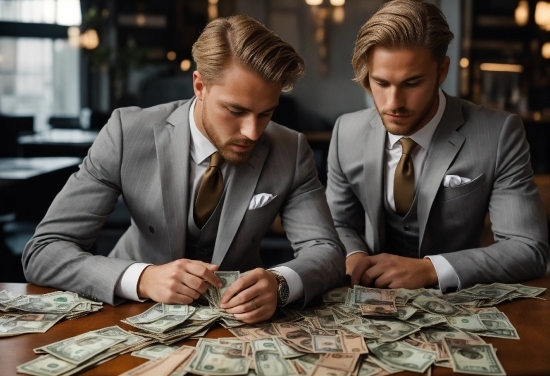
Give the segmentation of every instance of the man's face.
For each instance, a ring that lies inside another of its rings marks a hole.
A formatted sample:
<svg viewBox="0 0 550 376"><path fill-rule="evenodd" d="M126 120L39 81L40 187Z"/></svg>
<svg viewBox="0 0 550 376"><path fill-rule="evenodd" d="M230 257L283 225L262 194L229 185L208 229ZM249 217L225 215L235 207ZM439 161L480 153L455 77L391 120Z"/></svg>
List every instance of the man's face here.
<svg viewBox="0 0 550 376"><path fill-rule="evenodd" d="M224 70L221 78L215 82L205 83L200 72L195 71L193 76L195 93L197 99L194 115L198 129L208 138L226 160L231 163L245 163L250 157L256 142L265 130L278 103L283 83L272 83L265 80L256 73L235 63L230 61Z"/></svg>
<svg viewBox="0 0 550 376"><path fill-rule="evenodd" d="M377 109L388 132L397 135L408 136L419 130L431 120L437 111L438 105L438 87L445 80L449 67L449 60L448 56L440 66L426 47L410 48L389 48L377 46L370 51L368 60L369 80L372 95Z"/></svg>

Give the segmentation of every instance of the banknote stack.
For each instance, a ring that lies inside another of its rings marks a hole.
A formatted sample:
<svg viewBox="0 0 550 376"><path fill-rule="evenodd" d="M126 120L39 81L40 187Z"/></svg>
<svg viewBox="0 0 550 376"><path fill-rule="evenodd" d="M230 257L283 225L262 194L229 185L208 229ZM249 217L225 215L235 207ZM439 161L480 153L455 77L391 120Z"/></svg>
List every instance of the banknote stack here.
<svg viewBox="0 0 550 376"><path fill-rule="evenodd" d="M17 367L17 373L42 376L48 375L53 376L61 375L66 376L75 374L84 370L112 359L122 354L134 351L151 344L151 340L128 332L117 326L112 326L83 334L41 347L34 349L34 353L42 355L35 359Z"/></svg>
<svg viewBox="0 0 550 376"><path fill-rule="evenodd" d="M102 308L102 303L89 300L79 297L76 293L60 291L41 295L21 295L13 294L4 290L0 292L0 311L5 313L0 319L0 337L6 337L29 333L44 333L62 319L75 319L97 311Z"/></svg>
<svg viewBox="0 0 550 376"><path fill-rule="evenodd" d="M215 272L222 282L221 289L210 286L204 295L206 306L197 304L193 306L181 305L157 304L141 314L122 320L123 323L130 325L140 330L137 334L151 338L165 345L170 345L183 339L191 337L197 338L202 337L215 322L219 322L226 328L241 326L245 324L235 319L233 315L226 313L220 306L221 297L227 288L241 276L237 270L227 272Z"/></svg>

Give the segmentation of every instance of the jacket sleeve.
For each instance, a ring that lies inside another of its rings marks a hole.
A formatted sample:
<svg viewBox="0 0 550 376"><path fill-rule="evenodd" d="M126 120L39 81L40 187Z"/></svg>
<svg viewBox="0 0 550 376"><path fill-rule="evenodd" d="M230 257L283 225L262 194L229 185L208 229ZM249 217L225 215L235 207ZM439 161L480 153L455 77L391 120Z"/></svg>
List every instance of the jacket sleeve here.
<svg viewBox="0 0 550 376"><path fill-rule="evenodd" d="M518 115L511 115L506 118L499 136L495 170L489 202L489 213L496 243L487 247L468 249L450 253L442 254L454 268L463 287L478 283L490 283L496 281L511 283L534 279L545 274L549 249L547 224L543 207L533 176L530 160L529 147L526 140L522 123Z"/></svg>
<svg viewBox="0 0 550 376"><path fill-rule="evenodd" d="M26 278L31 283L72 291L89 298L115 304L114 290L117 282L123 273L134 261L94 255L88 252L97 238L101 228L113 210L121 191L120 170L122 159L122 145L123 141L120 110L115 110L108 122L102 129L77 172L70 177L64 187L54 200L45 217L38 226L34 235L25 247L22 258L23 266Z"/></svg>
<svg viewBox="0 0 550 376"><path fill-rule="evenodd" d="M324 188L318 179L312 152L303 134L299 134L298 137L293 184L280 211L283 226L295 252L295 259L282 264L292 269L301 277L304 288L304 305L326 290L343 283L345 271L345 252L336 232L333 223L327 203Z"/></svg>
<svg viewBox="0 0 550 376"><path fill-rule="evenodd" d="M342 157L339 153L346 153L345 145L343 145L339 134L341 126L341 117L335 124L329 150L328 163L327 200L336 229L341 240L345 247L346 254L358 251L370 253L363 237L365 230L365 212L361 203L350 185L348 177L345 174L340 163Z"/></svg>

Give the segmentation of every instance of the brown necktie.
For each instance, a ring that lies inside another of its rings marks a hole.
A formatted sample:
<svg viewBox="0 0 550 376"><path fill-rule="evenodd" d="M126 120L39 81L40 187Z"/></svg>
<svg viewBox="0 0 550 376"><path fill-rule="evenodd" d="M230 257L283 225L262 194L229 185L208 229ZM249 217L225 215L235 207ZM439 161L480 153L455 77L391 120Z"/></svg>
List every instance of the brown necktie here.
<svg viewBox="0 0 550 376"><path fill-rule="evenodd" d="M408 212L412 204L414 197L414 182L415 182L413 161L410 155L413 149L417 146L416 142L409 138L402 138L398 141L402 144L402 155L395 170L394 183L394 197L396 213L404 217Z"/></svg>
<svg viewBox="0 0 550 376"><path fill-rule="evenodd" d="M210 156L210 163L203 176L197 195L194 208L194 217L196 225L200 228L202 228L209 218L215 209L223 193L223 178L220 167L224 161L224 158L217 151Z"/></svg>

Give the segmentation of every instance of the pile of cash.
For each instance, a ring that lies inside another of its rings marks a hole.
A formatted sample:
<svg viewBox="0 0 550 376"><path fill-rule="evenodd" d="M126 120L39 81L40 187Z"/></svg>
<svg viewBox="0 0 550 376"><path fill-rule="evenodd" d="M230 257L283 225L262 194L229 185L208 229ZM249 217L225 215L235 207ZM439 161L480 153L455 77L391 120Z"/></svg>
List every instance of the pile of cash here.
<svg viewBox="0 0 550 376"><path fill-rule="evenodd" d="M66 376L75 374L84 370L112 359L122 354L134 351L151 344L151 340L128 332L117 326L113 326L86 333L38 348L34 349L35 353L44 355L17 367L17 372L32 375L43 376L48 375L61 375Z"/></svg>
<svg viewBox="0 0 550 376"><path fill-rule="evenodd" d="M4 290L0 292L0 312L6 312L0 318L0 337L6 337L29 333L44 333L63 318L68 319L75 319L97 311L102 308L102 303L85 299L72 292L64 292L60 291L41 295L17 295Z"/></svg>
<svg viewBox="0 0 550 376"><path fill-rule="evenodd" d="M535 298L546 289L517 285L478 285L452 294L442 295L435 290L377 289L359 286L338 288L324 293L322 305L305 309L280 308L269 321L253 325L244 324L220 308L220 301L224 291L239 278L238 272L220 272L223 287L217 291L213 286L205 293L207 305L178 305L156 304L141 314L122 321L140 330L127 332L116 326L95 331L39 348L34 351L44 355L17 368L17 372L35 375L69 375L129 352L134 356L149 359L146 363L126 372L123 376L182 376L186 374L226 376L238 375L279 376L379 376L405 371L423 373L435 366L452 368L455 372L490 375L506 375L497 357L495 349L481 337L519 339L519 335L506 315L492 306L503 301L518 298ZM203 337L214 323L220 323L236 337L212 339ZM196 347L172 345L184 338L199 338Z"/></svg>
<svg viewBox="0 0 550 376"><path fill-rule="evenodd" d="M254 325L226 326L237 338L200 339L196 347L175 349L168 346L146 349L142 351L150 361L124 375L162 374L175 376L189 373L201 375L318 376L360 376L383 375L406 371L424 373L432 366L451 367L455 372L491 375L506 375L497 357L495 349L481 337L492 337L519 339L518 333L504 313L491 306L506 300L518 298L535 298L546 289L519 285L494 284L490 285L478 285L453 294L441 295L437 290L377 289L358 286L330 290L324 294L322 306L298 310L281 309L283 315L276 315L268 322ZM188 320L169 330L184 333L188 323L187 337L196 332L197 326L194 315L202 310L208 310L212 319L208 324L225 317L217 302L222 294L208 291L210 307L198 307ZM157 335L155 339L166 344L170 343ZM155 309L160 314L161 308L157 305Z"/></svg>

